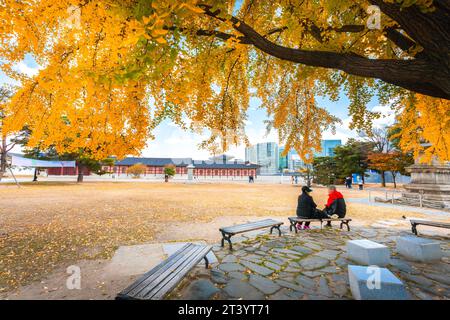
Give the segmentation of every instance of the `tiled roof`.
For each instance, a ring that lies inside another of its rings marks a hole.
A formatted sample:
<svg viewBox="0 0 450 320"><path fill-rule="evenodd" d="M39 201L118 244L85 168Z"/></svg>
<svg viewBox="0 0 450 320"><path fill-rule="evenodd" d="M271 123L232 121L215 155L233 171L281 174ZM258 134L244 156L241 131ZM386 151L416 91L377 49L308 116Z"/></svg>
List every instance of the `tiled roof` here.
<svg viewBox="0 0 450 320"><path fill-rule="evenodd" d="M170 164L178 166L188 166L189 164L193 164L195 168L204 169L256 169L260 167L259 165L250 163L246 163L241 161L231 161L224 163L219 162L219 163L209 160L193 160L190 158L148 158L132 157L128 157L124 159L115 163L115 165L122 166L130 166L139 163L149 166L164 166Z"/></svg>
<svg viewBox="0 0 450 320"><path fill-rule="evenodd" d="M170 164L178 166L185 166L189 165L192 161L192 159L188 158L146 158L132 157L128 157L118 162L117 161L115 165L126 166L130 166L139 163L150 166L164 166Z"/></svg>
<svg viewBox="0 0 450 320"><path fill-rule="evenodd" d="M260 167L259 165L255 164L240 162L233 162L233 161L225 163L216 163L208 161L194 161L194 164L195 168L204 169L256 169Z"/></svg>

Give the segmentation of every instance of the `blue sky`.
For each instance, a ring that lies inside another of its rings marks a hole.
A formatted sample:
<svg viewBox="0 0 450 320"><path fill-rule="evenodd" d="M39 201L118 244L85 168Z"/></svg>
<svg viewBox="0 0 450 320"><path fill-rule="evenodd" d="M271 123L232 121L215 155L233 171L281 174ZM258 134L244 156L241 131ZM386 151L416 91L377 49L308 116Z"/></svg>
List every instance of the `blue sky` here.
<svg viewBox="0 0 450 320"><path fill-rule="evenodd" d="M205 131L205 135L183 131L169 121L164 121L154 132L156 140L149 140L141 155L147 157L191 157L197 159L206 159L211 156L207 150L198 149L198 144L208 137ZM267 136L264 120L268 119L267 113L264 109L258 108L261 104L260 100L256 98L251 98L246 126L246 132L249 138L251 144L270 141L279 142L276 131L273 131ZM328 131L323 133L323 139L341 139L344 144L349 137L357 137L356 132L350 130L349 125L350 119L348 113L349 100L342 93L340 100L336 102L322 98L318 98L319 105L325 108L332 114L340 118L343 122L337 129L336 136ZM393 114L389 107L378 105L377 99L373 99L368 106L370 110L380 111L388 117L375 121L375 125L382 125L392 123L393 119ZM19 71L30 75L34 75L38 73L39 67L31 57L27 56L23 61L14 67ZM234 156L239 159L244 159L245 155L245 145L233 146L227 153ZM10 79L0 72L0 85L7 83L12 83ZM15 152L21 152L16 147Z"/></svg>
<svg viewBox="0 0 450 320"><path fill-rule="evenodd" d="M147 147L142 151L143 156L180 157L192 157L198 159L206 159L211 155L205 150L199 150L197 146L207 135L203 136L198 134L183 131L168 121L164 121L156 130L155 133L156 139L148 142ZM267 136L264 120L268 119L266 111L259 108L261 102L256 98L252 98L250 104L248 115L248 120L246 126L246 132L249 138L250 144L273 141L279 143L276 131L273 131ZM333 102L326 99L320 99L319 104L334 115L342 119L342 125L339 125L334 136L330 131L323 132L323 139L340 139L345 143L349 137L357 137L356 132L350 130L349 125L350 119L348 113L349 100L343 95L338 102ZM244 159L245 155L245 145L233 146L227 153L234 156L239 159ZM389 108L378 105L376 99L369 104L369 109L390 113ZM376 124L381 125L391 122L393 117L391 112L387 118L376 121Z"/></svg>

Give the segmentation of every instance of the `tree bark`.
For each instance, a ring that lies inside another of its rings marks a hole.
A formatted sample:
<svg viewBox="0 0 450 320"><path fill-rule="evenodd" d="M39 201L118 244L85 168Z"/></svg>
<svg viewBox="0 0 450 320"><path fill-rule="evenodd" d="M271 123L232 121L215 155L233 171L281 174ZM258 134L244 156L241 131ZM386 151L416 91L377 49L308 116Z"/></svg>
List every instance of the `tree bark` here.
<svg viewBox="0 0 450 320"><path fill-rule="evenodd" d="M380 173L382 181L382 187L386 187L385 175L385 171L380 171Z"/></svg>
<svg viewBox="0 0 450 320"><path fill-rule="evenodd" d="M6 156L7 152L6 137L3 137L1 140L0 153L0 182L5 172L6 174Z"/></svg>
<svg viewBox="0 0 450 320"><path fill-rule="evenodd" d="M391 172L392 176L395 190L396 188L397 185L396 184L396 172L395 174L392 170Z"/></svg>
<svg viewBox="0 0 450 320"><path fill-rule="evenodd" d="M84 166L80 164L78 164L78 168L77 183L82 183L84 178L83 172L84 170Z"/></svg>
<svg viewBox="0 0 450 320"><path fill-rule="evenodd" d="M272 42L244 22L235 17L231 17L232 26L244 36L236 38L242 43L252 45L267 54L284 60L311 66L335 69L343 71L348 74L362 77L379 79L391 84L422 94L439 98L450 99L450 65L448 53L450 40L449 34L448 21L445 10L449 8L448 4L449 0L443 0L444 4L439 5L435 13L422 13L415 5L403 10L396 4L387 4L380 0L373 0L372 3L379 6L382 12L389 16L399 23L414 40L408 44L405 37L391 30L386 34L397 44L406 47L414 42L424 46L424 52L420 55L428 58L403 60L397 59L371 59L352 53L345 53L326 51L303 50L285 47ZM220 10L212 12L209 5L199 5L205 10L205 14L216 19L223 21L225 20L219 17ZM217 37L226 40L232 35L204 31L205 34L213 34Z"/></svg>

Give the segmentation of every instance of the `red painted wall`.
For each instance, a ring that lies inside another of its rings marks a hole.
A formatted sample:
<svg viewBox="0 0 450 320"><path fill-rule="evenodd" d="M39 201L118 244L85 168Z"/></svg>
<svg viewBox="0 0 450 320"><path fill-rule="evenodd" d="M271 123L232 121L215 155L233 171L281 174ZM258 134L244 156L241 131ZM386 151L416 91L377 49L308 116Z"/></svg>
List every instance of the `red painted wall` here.
<svg viewBox="0 0 450 320"><path fill-rule="evenodd" d="M64 175L74 175L72 176L78 175L78 167L72 168L68 167L70 168L47 168L47 171L48 175L53 175L57 176ZM83 175L90 175L91 173L89 169L85 168L83 170Z"/></svg>

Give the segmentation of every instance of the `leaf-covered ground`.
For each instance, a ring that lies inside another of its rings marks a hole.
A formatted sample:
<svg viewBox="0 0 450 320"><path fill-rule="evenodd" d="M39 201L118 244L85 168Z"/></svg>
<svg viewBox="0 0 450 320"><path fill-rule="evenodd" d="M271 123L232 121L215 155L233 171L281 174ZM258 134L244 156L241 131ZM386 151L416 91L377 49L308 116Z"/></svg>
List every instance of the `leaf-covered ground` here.
<svg viewBox="0 0 450 320"><path fill-rule="evenodd" d="M14 186L0 186L0 292L7 291L38 279L63 263L85 259L110 258L118 246L157 241L159 232L169 223L186 221L202 223L222 216L288 216L294 214L298 194L300 190L299 186L283 185L212 184L152 183L111 183L107 182L93 183L86 182L82 184L68 183L40 183L33 185L26 185L19 189ZM398 218L408 212L348 203L348 213L353 219L368 222L386 218ZM316 188L313 195L320 208L326 201L326 189ZM343 191L345 197L355 197L366 196L365 192L354 191ZM421 214L410 213L417 217Z"/></svg>

